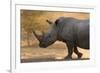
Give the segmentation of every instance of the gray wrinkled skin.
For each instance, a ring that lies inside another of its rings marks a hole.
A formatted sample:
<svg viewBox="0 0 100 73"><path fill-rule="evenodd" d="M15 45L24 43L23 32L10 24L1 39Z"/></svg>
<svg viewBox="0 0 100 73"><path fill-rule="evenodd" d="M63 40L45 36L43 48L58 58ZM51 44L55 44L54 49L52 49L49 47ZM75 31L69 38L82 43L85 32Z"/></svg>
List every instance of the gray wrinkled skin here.
<svg viewBox="0 0 100 73"><path fill-rule="evenodd" d="M51 25L53 25L51 30L47 33L45 33L42 37L41 35L42 39L40 41L39 46L42 47L46 48L47 47L52 44L56 41L58 40L59 41L65 42L68 48L68 56L65 58L71 59L71 58L73 51L77 54L78 58L81 58L82 54L82 53L79 52L77 48L78 47L86 49L89 49L89 20L80 20L73 18L59 17L61 18L59 18L54 22L56 23L51 22L48 20L47 22Z"/></svg>

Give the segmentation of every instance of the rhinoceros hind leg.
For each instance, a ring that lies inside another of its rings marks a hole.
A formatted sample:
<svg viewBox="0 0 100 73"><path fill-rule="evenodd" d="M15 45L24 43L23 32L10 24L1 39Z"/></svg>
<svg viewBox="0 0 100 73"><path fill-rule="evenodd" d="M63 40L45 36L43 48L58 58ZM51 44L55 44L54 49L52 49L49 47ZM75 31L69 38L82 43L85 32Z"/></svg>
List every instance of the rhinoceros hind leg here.
<svg viewBox="0 0 100 73"><path fill-rule="evenodd" d="M78 51L77 46L74 46L74 51L77 55L79 59L81 58L83 54L82 53Z"/></svg>

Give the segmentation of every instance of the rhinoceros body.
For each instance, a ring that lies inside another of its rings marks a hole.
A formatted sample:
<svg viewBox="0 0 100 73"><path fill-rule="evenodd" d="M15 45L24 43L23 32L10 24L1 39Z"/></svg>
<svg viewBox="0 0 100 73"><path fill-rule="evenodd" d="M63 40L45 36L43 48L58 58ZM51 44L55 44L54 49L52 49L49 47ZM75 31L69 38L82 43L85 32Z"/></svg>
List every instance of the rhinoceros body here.
<svg viewBox="0 0 100 73"><path fill-rule="evenodd" d="M82 53L79 52L77 48L78 47L85 49L89 49L89 22L88 18L87 20L81 20L69 17L61 17L57 19L54 23L48 20L46 21L50 24L53 25L51 29L48 33L46 33L41 36L39 36L34 32L35 35L38 39L40 43L39 44L40 47L47 47L52 44L56 41L58 40L59 41L65 42L68 48L68 54L67 58L71 58L73 51L74 49L74 51L78 56L78 58L81 58L82 54Z"/></svg>
<svg viewBox="0 0 100 73"><path fill-rule="evenodd" d="M58 40L67 42L68 41L73 42L73 44L85 49L89 49L89 20L80 20L72 18L61 18L57 20L56 23L58 27Z"/></svg>

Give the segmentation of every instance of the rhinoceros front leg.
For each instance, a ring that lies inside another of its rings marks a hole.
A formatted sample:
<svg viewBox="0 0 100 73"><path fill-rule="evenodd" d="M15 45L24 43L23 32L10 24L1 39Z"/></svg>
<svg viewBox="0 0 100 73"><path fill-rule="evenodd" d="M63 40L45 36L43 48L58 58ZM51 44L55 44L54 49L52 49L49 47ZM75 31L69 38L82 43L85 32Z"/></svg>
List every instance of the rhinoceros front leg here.
<svg viewBox="0 0 100 73"><path fill-rule="evenodd" d="M68 48L68 57L67 55L66 59L72 59L72 55L74 47L74 46L73 42L68 41L66 44Z"/></svg>

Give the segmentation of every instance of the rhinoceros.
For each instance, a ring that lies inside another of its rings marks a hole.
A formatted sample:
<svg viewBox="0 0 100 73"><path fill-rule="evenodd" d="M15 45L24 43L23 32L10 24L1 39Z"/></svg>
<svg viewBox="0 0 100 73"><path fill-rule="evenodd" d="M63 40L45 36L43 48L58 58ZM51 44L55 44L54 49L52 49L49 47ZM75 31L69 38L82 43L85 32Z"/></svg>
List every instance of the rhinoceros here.
<svg viewBox="0 0 100 73"><path fill-rule="evenodd" d="M55 22L49 21L51 20L46 20L47 23L51 25L52 25L52 27L50 31L46 33L42 34L44 35L38 35L34 30L33 32L36 37L39 41L39 46L45 48L57 41L61 41L65 43L66 43L66 44L68 48L68 56L66 56L66 58L71 59L72 59L72 53L75 52L79 59L80 58L81 58L83 54L82 53L78 51L77 47L83 48L84 49L88 49L89 51L89 19L86 19L82 20L71 17L59 17Z"/></svg>

